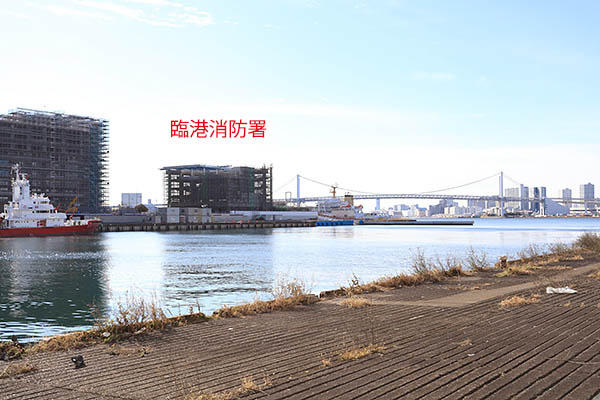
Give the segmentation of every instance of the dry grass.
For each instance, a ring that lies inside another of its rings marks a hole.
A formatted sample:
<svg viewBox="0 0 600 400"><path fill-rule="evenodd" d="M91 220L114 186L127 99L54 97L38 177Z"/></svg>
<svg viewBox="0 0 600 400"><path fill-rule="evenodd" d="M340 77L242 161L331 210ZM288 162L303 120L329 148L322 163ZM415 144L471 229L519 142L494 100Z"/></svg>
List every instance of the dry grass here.
<svg viewBox="0 0 600 400"><path fill-rule="evenodd" d="M231 318L264 313L268 313L279 310L290 310L295 308L300 305L309 305L318 302L318 297L311 294L303 294L295 297L275 299L266 301L261 300L257 300L251 303L235 306L227 307L223 307L213 312L213 318Z"/></svg>
<svg viewBox="0 0 600 400"><path fill-rule="evenodd" d="M455 343L456 344L462 347L467 346L471 346L472 344L472 340L471 342L470 338L468 338L463 341Z"/></svg>
<svg viewBox="0 0 600 400"><path fill-rule="evenodd" d="M185 400L233 400L252 393L260 392L272 385L272 379L265 374L263 378L263 383L258 384L250 377L246 377L242 378L240 386L233 389L215 393L200 392L198 393L192 393L185 396Z"/></svg>
<svg viewBox="0 0 600 400"><path fill-rule="evenodd" d="M18 359L22 358L25 352L24 346L20 344L14 343L12 341L8 342L0 342L0 360L9 361Z"/></svg>
<svg viewBox="0 0 600 400"><path fill-rule="evenodd" d="M509 266L500 273L495 274L496 277L514 276L521 275L530 275L534 274L536 269L538 268L536 265L529 263L526 264Z"/></svg>
<svg viewBox="0 0 600 400"><path fill-rule="evenodd" d="M578 237L574 244L574 247L589 251L596 253L600 253L600 234L587 232Z"/></svg>
<svg viewBox="0 0 600 400"><path fill-rule="evenodd" d="M325 298L343 296L350 296L367 293L380 292L386 289L398 288L406 286L416 286L429 283L435 283L443 281L451 277L470 276L471 272L464 270L459 259L451 256L442 259L438 257L435 261L430 260L424 256L423 251L419 249L413 256L411 266L413 273L403 273L391 276L385 276L371 283L360 283L356 277L351 281L349 287L342 287L339 289L329 291L321 292L320 296Z"/></svg>
<svg viewBox="0 0 600 400"><path fill-rule="evenodd" d="M127 346L116 344L112 344L109 348L105 350L105 353L116 356L136 356L143 357L151 352L152 348L148 346Z"/></svg>
<svg viewBox="0 0 600 400"><path fill-rule="evenodd" d="M516 307L529 304L536 303L540 301L541 295L536 294L527 298L519 295L513 296L502 300L499 304L500 307L505 308Z"/></svg>
<svg viewBox="0 0 600 400"><path fill-rule="evenodd" d="M598 280L600 280L600 269L599 269L594 272L588 275L588 277Z"/></svg>
<svg viewBox="0 0 600 400"><path fill-rule="evenodd" d="M371 354L378 353L382 354L387 348L383 345L370 344L366 346L360 346L345 350L345 351L341 352L339 358L344 361L356 360L367 356Z"/></svg>
<svg viewBox="0 0 600 400"><path fill-rule="evenodd" d="M342 306L355 309L356 308L361 308L365 307L370 306L373 304L368 300L363 298L353 297L349 297L349 298L342 300L339 304Z"/></svg>
<svg viewBox="0 0 600 400"><path fill-rule="evenodd" d="M486 252L477 253L471 246L466 257L465 261L469 268L474 271L481 271L485 270L489 268L489 263Z"/></svg>
<svg viewBox="0 0 600 400"><path fill-rule="evenodd" d="M331 365L332 364L332 360L331 358L327 358L322 356L321 363L321 365L325 368Z"/></svg>
<svg viewBox="0 0 600 400"><path fill-rule="evenodd" d="M273 300L262 300L258 299L251 303L228 307L223 307L213 312L212 318L230 318L257 314L268 313L279 310L290 310L295 308L300 305L308 305L319 301L318 297L309 293L311 291L304 282L296 278L291 279L283 278L279 278L276 283L272 291Z"/></svg>
<svg viewBox="0 0 600 400"><path fill-rule="evenodd" d="M37 366L34 365L28 362L15 362L11 363L0 372L0 379L8 378L13 377L20 375L38 370Z"/></svg>
<svg viewBox="0 0 600 400"><path fill-rule="evenodd" d="M512 269L513 270L496 275L501 276L531 274L541 267L545 269L553 269L557 270L570 268L563 265L561 269L560 263L585 260L585 255L595 252L600 252L600 235L592 233L583 233L571 246L560 242L543 247L538 245L532 244L518 252L516 259L510 260L505 256L500 259L494 266L506 270Z"/></svg>
<svg viewBox="0 0 600 400"><path fill-rule="evenodd" d="M34 344L26 349L27 354L40 352L61 351L86 347L98 343L113 343L153 331L169 329L177 326L208 321L208 317L201 313L167 317L154 298L149 301L140 297L126 296L124 302L119 302L116 313L111 319L98 321L95 328L85 331L80 331L51 337Z"/></svg>
<svg viewBox="0 0 600 400"><path fill-rule="evenodd" d="M283 276L277 277L277 279L273 288L271 292L275 300L276 299L281 299L298 297L310 293L311 289L305 282L297 278L290 278Z"/></svg>

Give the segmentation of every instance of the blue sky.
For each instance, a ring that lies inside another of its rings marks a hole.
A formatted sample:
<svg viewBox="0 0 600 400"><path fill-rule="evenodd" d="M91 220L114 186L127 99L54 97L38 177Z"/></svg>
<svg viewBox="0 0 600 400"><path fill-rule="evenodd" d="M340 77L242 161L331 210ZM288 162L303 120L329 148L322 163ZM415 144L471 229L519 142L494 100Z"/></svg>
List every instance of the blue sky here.
<svg viewBox="0 0 600 400"><path fill-rule="evenodd" d="M546 185L553 196L562 187L576 188L587 181L600 185L598 162L600 119L599 81L600 61L599 2L587 1L564 2L556 1L345 1L291 0L267 1L100 0L33 0L3 3L0 12L0 113L19 106L108 118L111 124L111 201L117 204L121 192L142 191L144 198L162 201L160 166L185 163L274 165L275 188L298 173L319 180L368 191L416 192L468 182L501 170L529 186ZM268 131L264 140L185 141L169 138L170 119L266 119ZM497 184L492 182L469 189L475 194L495 192ZM326 189L305 185L306 194L325 194ZM292 184L274 195L296 190Z"/></svg>

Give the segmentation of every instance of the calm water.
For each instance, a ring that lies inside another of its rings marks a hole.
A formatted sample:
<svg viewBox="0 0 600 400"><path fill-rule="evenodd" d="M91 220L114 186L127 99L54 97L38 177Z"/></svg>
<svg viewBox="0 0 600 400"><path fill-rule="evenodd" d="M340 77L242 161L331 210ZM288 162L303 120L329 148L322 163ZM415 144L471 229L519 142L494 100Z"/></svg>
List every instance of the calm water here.
<svg viewBox="0 0 600 400"><path fill-rule="evenodd" d="M102 315L109 315L119 300L123 300L126 294L149 297L156 296L164 308L173 314L186 312L190 304L201 303L203 313L209 313L221 306L248 302L259 296L265 297L278 277L297 277L308 283L314 293L348 284L354 274L364 281L407 270L415 250L420 247L429 256L452 254L464 255L470 247L486 252L495 261L499 256L514 253L531 243L540 244L572 241L583 231L600 232L600 219L478 219L473 227L417 227L353 226L284 229L157 233L151 232L119 233L105 233L89 237L12 238L0 239L0 341L14 334L27 340L91 326L95 307Z"/></svg>

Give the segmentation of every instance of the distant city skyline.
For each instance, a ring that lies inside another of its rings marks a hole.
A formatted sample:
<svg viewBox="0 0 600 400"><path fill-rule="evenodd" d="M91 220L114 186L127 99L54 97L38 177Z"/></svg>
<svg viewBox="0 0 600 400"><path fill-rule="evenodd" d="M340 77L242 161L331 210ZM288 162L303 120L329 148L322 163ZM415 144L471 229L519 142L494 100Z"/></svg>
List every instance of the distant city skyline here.
<svg viewBox="0 0 600 400"><path fill-rule="evenodd" d="M354 0L227 1L198 3L187 0L56 0L52 2L33 0L25 2L6 2L0 10L0 51L8 56L0 66L0 113L22 107L104 118L110 122L110 204L119 204L121 193L140 193L158 203L163 202L161 166L192 164L272 166L276 199L295 191L294 175L301 174L319 181L371 192L418 193L459 184L503 171L525 185L548 187L548 194L589 182L599 186L600 104L596 88L600 86L598 47L600 3L588 0L574 3L535 1L476 2L413 2ZM249 141L170 138L170 120L199 118L233 120L266 120L266 137ZM485 181L475 192L497 194L497 184ZM327 195L327 189L306 182L305 193Z"/></svg>

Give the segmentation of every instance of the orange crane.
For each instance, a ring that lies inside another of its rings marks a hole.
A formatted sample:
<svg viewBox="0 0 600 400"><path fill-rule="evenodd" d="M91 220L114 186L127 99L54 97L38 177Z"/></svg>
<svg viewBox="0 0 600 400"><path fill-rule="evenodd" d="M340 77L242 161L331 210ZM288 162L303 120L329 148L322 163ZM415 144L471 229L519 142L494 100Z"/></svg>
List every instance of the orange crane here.
<svg viewBox="0 0 600 400"><path fill-rule="evenodd" d="M78 200L78 198L76 195L65 209L65 213L69 213L73 214L77 212L78 210L78 204L76 204Z"/></svg>

